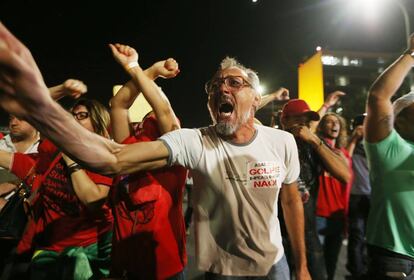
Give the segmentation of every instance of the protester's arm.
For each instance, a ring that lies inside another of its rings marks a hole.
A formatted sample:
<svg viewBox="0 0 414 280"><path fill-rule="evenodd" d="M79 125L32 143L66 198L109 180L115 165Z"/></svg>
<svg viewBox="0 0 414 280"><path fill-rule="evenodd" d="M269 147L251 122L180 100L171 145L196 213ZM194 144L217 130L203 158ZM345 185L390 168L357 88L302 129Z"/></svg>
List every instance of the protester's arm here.
<svg viewBox="0 0 414 280"><path fill-rule="evenodd" d="M128 111L139 94L139 91L132 80L125 84L111 100L111 124L113 137L116 142L120 143L125 140L128 136L132 135L132 128L130 124ZM143 72L146 74L149 79L154 80L159 77L168 78L174 77L179 73L178 64L171 58L166 60L160 61L154 64ZM159 90L155 90L150 92L144 92L144 97L155 106L161 105L162 106L169 106L169 104L165 103L162 96L158 96ZM153 111L156 113L164 112L163 108L162 108ZM165 120L166 118L157 115L157 119ZM160 124L164 127L173 127L168 124ZM150 95L154 93L158 94L155 97ZM161 103L157 101L161 99Z"/></svg>
<svg viewBox="0 0 414 280"><path fill-rule="evenodd" d="M125 45L117 44L110 44L110 47L115 58L122 67L127 71L138 90L142 92L146 99L153 109L157 118L158 123L161 134L174 130L180 127L176 117L168 99L159 87L149 78L138 64L138 55L135 49ZM172 58L164 62L165 69L171 70L172 73L179 74L178 65Z"/></svg>
<svg viewBox="0 0 414 280"><path fill-rule="evenodd" d="M88 175L86 171L80 167L77 163L64 154L61 155L64 160L68 169L73 188L77 196L82 203L87 206L100 206L101 203L103 203L109 192L109 186L104 185L100 184L96 184Z"/></svg>
<svg viewBox="0 0 414 280"><path fill-rule="evenodd" d="M1 150L0 151L0 167L4 168L8 170L10 169L11 161L12 161L13 153Z"/></svg>
<svg viewBox="0 0 414 280"><path fill-rule="evenodd" d="M365 125L365 138L367 142L375 143L385 139L391 132L394 126L393 110L391 100L391 98L396 92L403 82L406 76L414 65L414 58L407 53L405 53L398 58L394 63L385 70L373 84L369 92L367 102L367 115ZM410 45L409 50L414 52L414 34L412 34L410 40Z"/></svg>
<svg viewBox="0 0 414 280"><path fill-rule="evenodd" d="M356 127L353 132L350 140L346 148L348 152L350 157L352 157L356 146L358 142L362 139L363 135L363 129L364 129L362 125L360 125Z"/></svg>
<svg viewBox="0 0 414 280"><path fill-rule="evenodd" d="M276 91L270 94L268 94L264 96L262 96L260 104L258 109L260 109L267 105L269 103L273 101L280 100L289 100L289 90L285 88L281 87Z"/></svg>
<svg viewBox="0 0 414 280"><path fill-rule="evenodd" d="M59 149L84 166L105 174L124 173L131 169L136 170L146 167L160 167L166 164L168 156L168 151L165 145L160 141L134 144L123 146L89 131L83 127L57 103L52 99L39 70L29 50L0 23L0 106L9 113L26 120L39 130L43 136L54 142Z"/></svg>
<svg viewBox="0 0 414 280"><path fill-rule="evenodd" d="M296 279L311 279L307 267L306 250L304 236L304 215L303 204L300 197L298 189L297 182L290 184L283 184L281 191L281 201L285 220L293 255L294 255L296 272Z"/></svg>
<svg viewBox="0 0 414 280"><path fill-rule="evenodd" d="M52 87L48 88L52 98L56 101L66 96L70 96L75 99L76 99L80 97L87 92L87 88L86 86L82 81L74 79L68 79L63 83L59 85Z"/></svg>
<svg viewBox="0 0 414 280"><path fill-rule="evenodd" d="M319 109L318 111L317 111L321 119L325 115L331 107L335 106L340 99L342 97L346 95L344 92L338 91L334 91L327 96L323 104ZM311 131L314 132L317 130L317 127L319 123L319 121L311 121Z"/></svg>
<svg viewBox="0 0 414 280"><path fill-rule="evenodd" d="M324 103L317 112L320 116L322 118L331 107L335 106L340 99L342 97L346 95L344 92L339 91L335 91L331 93L330 93L325 100Z"/></svg>
<svg viewBox="0 0 414 280"><path fill-rule="evenodd" d="M311 132L309 127L304 126L297 126L291 129L291 133L297 137L310 144L315 150L319 156L326 170L333 176L339 180L344 183L348 183L352 179L352 175L348 165L347 159L345 157L342 153L336 153L327 146L323 142L318 136Z"/></svg>

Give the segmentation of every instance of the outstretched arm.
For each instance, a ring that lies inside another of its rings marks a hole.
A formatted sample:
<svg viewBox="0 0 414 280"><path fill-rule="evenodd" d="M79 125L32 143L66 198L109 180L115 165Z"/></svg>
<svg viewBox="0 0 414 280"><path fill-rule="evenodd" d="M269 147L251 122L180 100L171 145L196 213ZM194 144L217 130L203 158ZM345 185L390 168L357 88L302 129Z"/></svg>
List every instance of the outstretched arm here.
<svg viewBox="0 0 414 280"><path fill-rule="evenodd" d="M160 141L123 146L89 131L83 127L57 103L52 99L41 74L29 50L0 23L0 106L9 113L26 120L39 130L44 136L54 142L61 150L84 166L106 174L123 173L133 170L140 170L140 168L153 168L165 165L168 155L168 151L164 144Z"/></svg>
<svg viewBox="0 0 414 280"><path fill-rule="evenodd" d="M390 134L394 126L393 108L392 107L391 98L396 92L403 82L406 76L414 65L414 59L407 52L402 55L390 66L382 73L372 86L369 92L367 102L367 114L365 126L365 137L366 141L373 143L381 141ZM409 51L414 53L414 34L411 34Z"/></svg>

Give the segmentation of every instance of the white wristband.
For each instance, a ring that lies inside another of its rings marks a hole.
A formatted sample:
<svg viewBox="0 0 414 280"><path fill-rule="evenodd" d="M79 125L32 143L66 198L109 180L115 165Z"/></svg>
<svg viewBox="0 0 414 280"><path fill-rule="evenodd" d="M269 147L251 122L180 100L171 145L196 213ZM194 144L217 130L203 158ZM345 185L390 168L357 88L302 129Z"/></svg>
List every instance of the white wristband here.
<svg viewBox="0 0 414 280"><path fill-rule="evenodd" d="M126 66L126 69L129 70L132 68L139 66L138 62L134 61L133 62L129 62Z"/></svg>

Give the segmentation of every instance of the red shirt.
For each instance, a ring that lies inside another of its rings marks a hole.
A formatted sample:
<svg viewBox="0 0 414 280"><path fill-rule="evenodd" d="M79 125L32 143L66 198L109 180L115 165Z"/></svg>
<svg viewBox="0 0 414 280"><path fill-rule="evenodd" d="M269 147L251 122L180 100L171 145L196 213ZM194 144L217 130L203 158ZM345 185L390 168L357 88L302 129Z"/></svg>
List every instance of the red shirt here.
<svg viewBox="0 0 414 280"><path fill-rule="evenodd" d="M184 185L187 171L181 167L169 167L147 172L139 172L127 177L119 177L111 190L111 199L115 220L111 275L116 276L122 275L123 271L127 271L131 277L136 277L140 279L165 279L182 271L187 263L185 244L185 229L182 211L182 202ZM151 117L145 120L143 124L144 130L139 130L136 135L125 140L126 144L155 140L160 135L155 118Z"/></svg>
<svg viewBox="0 0 414 280"><path fill-rule="evenodd" d="M56 147L50 142L46 140L39 147L39 153L37 159L29 155L18 153L15 152L11 171L23 180L33 166L36 171L37 177L36 181L40 183L38 190L38 194L32 207L36 218L35 222L30 223L33 228L27 231L27 235L34 235L35 244L36 249L42 249L60 252L67 247L72 246L80 246L84 247L97 242L99 236L106 233L112 229L113 219L109 206L105 203L102 207L102 211L91 213L84 204L80 202L73 189L66 165L62 158L55 163L48 174L45 174L56 155ZM95 183L110 186L112 185L112 179L108 177L104 176L85 170L90 179Z"/></svg>
<svg viewBox="0 0 414 280"><path fill-rule="evenodd" d="M352 182L345 184L333 177L329 173L325 171L322 175L319 176L319 191L317 199L316 210L316 215L321 217L332 218L344 219L347 215L348 209L349 199ZM345 149L341 148L339 150L344 154L348 161L349 167L352 171L352 161L348 153Z"/></svg>

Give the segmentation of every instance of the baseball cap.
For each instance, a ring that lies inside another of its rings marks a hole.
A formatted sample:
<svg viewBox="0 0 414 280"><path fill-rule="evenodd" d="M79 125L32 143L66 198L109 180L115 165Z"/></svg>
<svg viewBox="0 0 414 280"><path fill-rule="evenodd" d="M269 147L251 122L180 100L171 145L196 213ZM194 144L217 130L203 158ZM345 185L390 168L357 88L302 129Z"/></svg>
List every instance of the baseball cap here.
<svg viewBox="0 0 414 280"><path fill-rule="evenodd" d="M412 91L407 94L397 99L393 102L393 108L395 118L402 110L414 103L414 91Z"/></svg>
<svg viewBox="0 0 414 280"><path fill-rule="evenodd" d="M310 110L309 106L304 100L300 99L292 99L289 101L283 106L282 111L281 118L289 117L293 116L304 115L304 114L308 115L310 119L314 121L318 121L320 118L319 114L317 112Z"/></svg>

